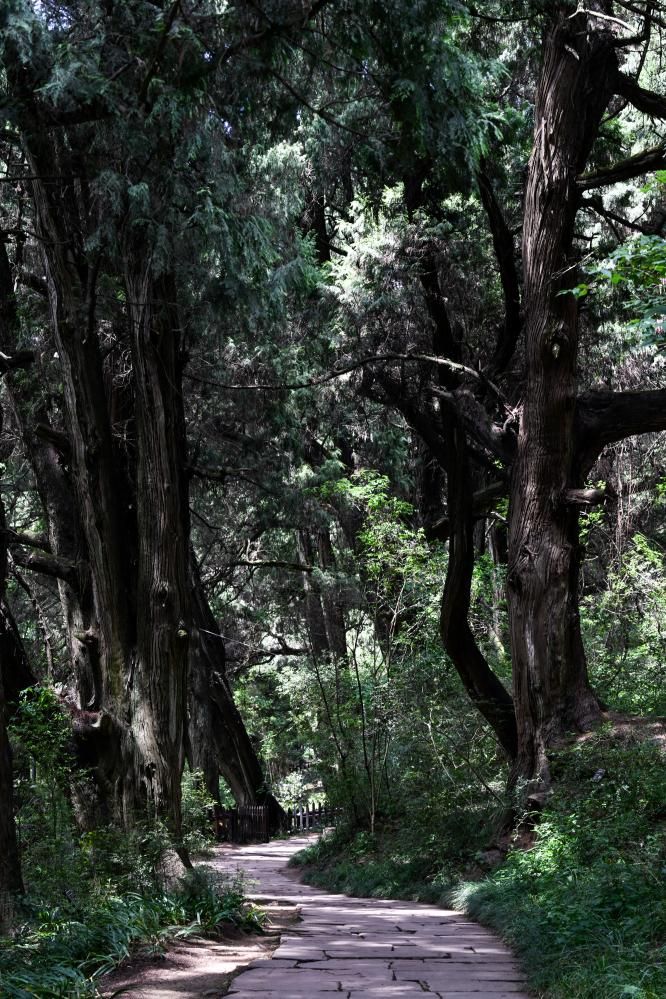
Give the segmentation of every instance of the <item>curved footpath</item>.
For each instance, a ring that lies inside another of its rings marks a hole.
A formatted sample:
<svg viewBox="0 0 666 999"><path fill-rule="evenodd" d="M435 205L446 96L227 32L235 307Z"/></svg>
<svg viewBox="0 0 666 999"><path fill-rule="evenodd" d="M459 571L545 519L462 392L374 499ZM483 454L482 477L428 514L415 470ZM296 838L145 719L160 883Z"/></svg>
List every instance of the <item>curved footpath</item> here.
<svg viewBox="0 0 666 999"><path fill-rule="evenodd" d="M283 937L271 959L256 961L233 980L228 995L241 999L310 999L338 993L349 999L395 999L429 994L446 999L527 999L524 979L510 951L493 934L454 911L417 903L354 898L330 893L299 883L286 867L289 857L312 841L312 836L238 848L221 848L211 866L227 874L241 869L256 883L248 893L251 898L280 905L297 905L301 919Z"/></svg>

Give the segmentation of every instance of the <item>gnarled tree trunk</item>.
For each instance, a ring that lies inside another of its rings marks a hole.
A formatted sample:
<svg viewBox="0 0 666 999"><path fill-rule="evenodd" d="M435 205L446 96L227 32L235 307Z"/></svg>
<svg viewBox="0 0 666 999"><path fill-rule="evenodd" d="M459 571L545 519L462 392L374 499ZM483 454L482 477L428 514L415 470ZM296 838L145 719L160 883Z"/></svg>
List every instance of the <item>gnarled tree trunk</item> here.
<svg viewBox="0 0 666 999"><path fill-rule="evenodd" d="M527 375L518 446L511 479L508 589L518 743L515 777L548 781L547 747L568 730L585 728L599 715L599 704L589 684L578 616L578 515L568 498L568 490L579 485L574 468L574 426L578 337L576 298L560 292L576 284L571 254L575 217L579 202L576 179L585 164L610 95L610 80L617 64L610 34L587 30L587 17L583 12L572 17L569 6L558 4L546 42L536 105L535 142L528 170L523 241L525 326Z"/></svg>

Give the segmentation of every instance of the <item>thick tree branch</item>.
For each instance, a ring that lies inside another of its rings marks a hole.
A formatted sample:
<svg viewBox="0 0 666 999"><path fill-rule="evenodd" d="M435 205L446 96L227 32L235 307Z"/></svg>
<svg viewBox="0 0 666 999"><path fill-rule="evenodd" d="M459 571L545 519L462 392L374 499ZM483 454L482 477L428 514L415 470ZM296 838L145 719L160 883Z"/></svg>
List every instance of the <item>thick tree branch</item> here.
<svg viewBox="0 0 666 999"><path fill-rule="evenodd" d="M6 355L0 351L0 375L3 375L13 370L20 369L27 367L34 362L35 356L33 351L23 350L11 356Z"/></svg>
<svg viewBox="0 0 666 999"><path fill-rule="evenodd" d="M504 295L505 309L504 322L498 332L498 338L490 367L493 376L504 370L513 355L522 325L519 279L516 266L513 236L507 224L489 179L483 170L479 170L477 177L481 199L489 220L494 249Z"/></svg>
<svg viewBox="0 0 666 999"><path fill-rule="evenodd" d="M430 391L440 399L450 410L453 416L462 422L466 430L474 440L505 464L510 463L514 456L516 444L515 436L509 432L508 427L493 422L486 410L470 391L462 389L451 393L431 384Z"/></svg>
<svg viewBox="0 0 666 999"><path fill-rule="evenodd" d="M606 493L603 489L589 488L572 488L563 491L561 498L561 505L575 507L586 507L598 505L604 502L606 498Z"/></svg>
<svg viewBox="0 0 666 999"><path fill-rule="evenodd" d="M0 537L4 538L9 545L19 545L43 551L50 554L51 552L51 546L47 538L42 535L38 535L27 532L18 532L10 528L0 529Z"/></svg>
<svg viewBox="0 0 666 999"><path fill-rule="evenodd" d="M629 0L615 0L616 4L621 7L640 17L649 18L651 23L666 29L666 20L659 16L655 9L655 3L651 2L646 3L642 8Z"/></svg>
<svg viewBox="0 0 666 999"><path fill-rule="evenodd" d="M440 364L439 378L442 385L453 386L452 376L464 370L464 366L459 363L461 357L460 344L456 341L450 321L447 307L440 289L437 262L434 249L429 247L423 258L420 274L420 279L428 312L433 325L432 347L435 357L430 359L435 363Z"/></svg>
<svg viewBox="0 0 666 999"><path fill-rule="evenodd" d="M454 373L465 374L489 389L504 403L504 397L500 389L482 373L472 368L444 357L428 354L387 352L359 359L316 378L295 382L242 384L221 382L186 373L184 376L195 382L231 391L298 391L320 386L352 372L377 363L418 361L431 363L447 369Z"/></svg>
<svg viewBox="0 0 666 999"><path fill-rule="evenodd" d="M644 234L655 234L655 225L642 225L631 221L606 208L600 195L596 195L590 198L583 199L581 203L581 207L594 212L610 223L614 223L630 230ZM614 232L616 232L614 225L610 225Z"/></svg>
<svg viewBox="0 0 666 999"><path fill-rule="evenodd" d="M433 417L433 413L423 406L416 405L412 399L406 397L400 382L394 378L390 376L388 372L381 371L374 374L375 378L385 397L373 391L373 386L368 378L362 386L362 392L368 398L385 403L388 402L400 412L414 431L423 441L442 468L446 471L448 463L448 453L443 439L438 431L437 422Z"/></svg>
<svg viewBox="0 0 666 999"><path fill-rule="evenodd" d="M663 144L655 147L642 151L624 160L590 173L579 175L577 182L578 188L583 191L612 184L637 177L656 170L666 168L666 148Z"/></svg>
<svg viewBox="0 0 666 999"><path fill-rule="evenodd" d="M71 453L71 444L68 436L64 433L56 430L44 423L38 423L33 428L33 432L36 437L49 443L61 454L66 458L70 457Z"/></svg>
<svg viewBox="0 0 666 999"><path fill-rule="evenodd" d="M24 553L19 549L12 551L12 559L15 564L34 572L65 581L74 589L78 586L78 576L76 564L51 555L30 553Z"/></svg>
<svg viewBox="0 0 666 999"><path fill-rule="evenodd" d="M666 97L641 87L636 81L622 72L616 73L614 89L615 93L629 101L636 109L653 118L666 119Z"/></svg>
<svg viewBox="0 0 666 999"><path fill-rule="evenodd" d="M484 518L490 511L497 500L508 495L508 483L504 481L496 481L472 494L472 519ZM443 517L437 520L425 529L428 540L436 540L445 541L449 539L451 524L448 513Z"/></svg>
<svg viewBox="0 0 666 999"><path fill-rule="evenodd" d="M604 447L633 435L666 430L666 389L618 392L590 392L583 395L577 401L575 426L577 463L584 473L589 470Z"/></svg>

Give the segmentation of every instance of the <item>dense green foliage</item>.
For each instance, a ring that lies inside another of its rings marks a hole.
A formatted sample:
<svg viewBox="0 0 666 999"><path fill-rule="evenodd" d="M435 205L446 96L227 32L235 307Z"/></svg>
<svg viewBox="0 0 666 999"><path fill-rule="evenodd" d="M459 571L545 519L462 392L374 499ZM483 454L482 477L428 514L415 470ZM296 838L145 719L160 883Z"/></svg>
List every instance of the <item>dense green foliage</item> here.
<svg viewBox="0 0 666 999"><path fill-rule="evenodd" d="M0 943L0 986L6 999L65 999L98 996L96 981L140 948L149 953L160 954L172 939L190 935L215 936L232 926L258 930L262 924L262 913L245 902L242 880L228 881L212 878L199 868L183 879L181 886L167 891L154 883L150 890L132 891L126 882L120 885L116 877L104 879L104 852L98 849L95 853L96 875L93 881L91 870L83 873L57 902L31 899L24 908L25 923L18 927L12 939ZM135 864L139 855L135 853L130 859Z"/></svg>
<svg viewBox="0 0 666 999"><path fill-rule="evenodd" d="M663 819L666 788L662 726L659 746L649 740L649 725L618 739L610 724L592 738L557 754L555 763L559 786L538 823L531 849L515 849L496 873L483 882L463 885L452 898L473 916L497 928L522 956L535 987L558 999L591 999L600 995L613 999L658 999L666 989L664 934L666 927L666 832Z"/></svg>
<svg viewBox="0 0 666 999"><path fill-rule="evenodd" d="M11 725L16 769L17 828L24 862L26 893L13 916L14 934L0 943L0 991L10 999L65 999L97 995L96 980L135 952L161 953L172 939L189 935L214 936L231 928L260 929L263 919L261 912L245 900L243 877L227 878L203 866L178 877L178 860L169 850L171 836L162 822L147 822L128 833L109 827L81 833L74 826L70 790L73 781L85 789L86 774L76 767L71 750L71 732L60 702L51 687L25 690ZM187 772L183 776L183 844L196 853L209 850L214 840L210 816L211 801L201 786L201 774Z"/></svg>

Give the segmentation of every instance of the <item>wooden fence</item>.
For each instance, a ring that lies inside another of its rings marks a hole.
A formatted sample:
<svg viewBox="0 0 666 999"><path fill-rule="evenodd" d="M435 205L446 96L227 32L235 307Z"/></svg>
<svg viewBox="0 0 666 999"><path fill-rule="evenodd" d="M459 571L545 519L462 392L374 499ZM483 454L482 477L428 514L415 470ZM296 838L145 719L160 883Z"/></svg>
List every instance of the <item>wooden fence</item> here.
<svg viewBox="0 0 666 999"><path fill-rule="evenodd" d="M246 843L252 841L269 842L269 809L265 806L239 806L232 809L216 809L214 819L217 839L229 841L235 843Z"/></svg>
<svg viewBox="0 0 666 999"><path fill-rule="evenodd" d="M317 804L305 802L288 809L289 829L290 833L336 825L336 810L327 804Z"/></svg>
<svg viewBox="0 0 666 999"><path fill-rule="evenodd" d="M269 825L269 809L265 806L238 806L231 809L223 809L216 807L211 815L217 840L235 843L247 843L253 841L268 842L270 838ZM336 825L336 810L327 804L305 802L287 809L287 832L294 833Z"/></svg>

